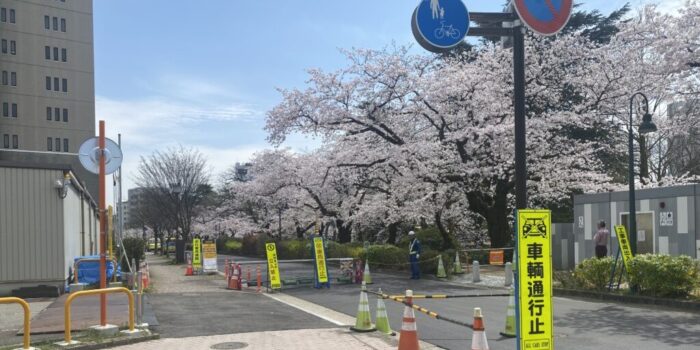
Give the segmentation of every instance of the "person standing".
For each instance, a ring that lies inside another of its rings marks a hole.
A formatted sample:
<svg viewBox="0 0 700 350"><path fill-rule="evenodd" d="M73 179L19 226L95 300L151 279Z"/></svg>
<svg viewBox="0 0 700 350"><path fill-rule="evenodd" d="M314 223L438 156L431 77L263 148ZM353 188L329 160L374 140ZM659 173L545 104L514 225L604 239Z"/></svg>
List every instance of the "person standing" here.
<svg viewBox="0 0 700 350"><path fill-rule="evenodd" d="M610 232L606 228L606 224L603 220L598 225L598 230L593 238L595 245L595 253L597 258L602 258L607 256L607 246L610 235Z"/></svg>
<svg viewBox="0 0 700 350"><path fill-rule="evenodd" d="M421 246L419 241L415 235L415 231L409 231L408 235L411 239L409 246L409 254L411 269L411 279L419 279L420 277L419 263L419 259L421 251Z"/></svg>

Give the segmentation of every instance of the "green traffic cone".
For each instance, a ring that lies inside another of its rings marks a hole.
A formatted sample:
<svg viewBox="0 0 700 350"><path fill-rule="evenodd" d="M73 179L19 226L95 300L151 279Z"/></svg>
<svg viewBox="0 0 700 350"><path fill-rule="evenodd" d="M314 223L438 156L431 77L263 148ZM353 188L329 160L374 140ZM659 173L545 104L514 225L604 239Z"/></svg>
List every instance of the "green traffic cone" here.
<svg viewBox="0 0 700 350"><path fill-rule="evenodd" d="M376 325L377 330L383 333L390 335L396 335L391 329L389 322L385 304L383 301L382 297L378 297L377 300ZM378 293L382 295L382 291L383 290L379 289Z"/></svg>
<svg viewBox="0 0 700 350"><path fill-rule="evenodd" d="M351 330L358 332L369 332L377 330L372 324L370 312L369 303L367 295L366 283L363 280L361 294L356 319L356 323L354 327L351 327Z"/></svg>
<svg viewBox="0 0 700 350"><path fill-rule="evenodd" d="M464 272L461 263L459 259L459 253L456 253L454 265L454 267L453 269L455 274L463 274Z"/></svg>
<svg viewBox="0 0 700 350"><path fill-rule="evenodd" d="M439 255L439 258L437 270L437 277L440 278L445 278L447 277L442 259L442 255Z"/></svg>
<svg viewBox="0 0 700 350"><path fill-rule="evenodd" d="M367 284L373 284L372 279L368 263L368 261L366 261L366 263L363 274L363 282L365 282Z"/></svg>
<svg viewBox="0 0 700 350"><path fill-rule="evenodd" d="M503 336L511 338L516 337L515 312L515 303L513 291L511 290L510 294L509 301L507 308L507 312L505 330L499 333Z"/></svg>

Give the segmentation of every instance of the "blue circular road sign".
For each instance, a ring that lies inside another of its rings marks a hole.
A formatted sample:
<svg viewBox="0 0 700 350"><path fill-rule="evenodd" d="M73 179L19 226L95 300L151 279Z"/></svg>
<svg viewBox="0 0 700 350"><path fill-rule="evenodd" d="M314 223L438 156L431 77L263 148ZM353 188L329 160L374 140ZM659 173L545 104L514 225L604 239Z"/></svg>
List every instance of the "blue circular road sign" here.
<svg viewBox="0 0 700 350"><path fill-rule="evenodd" d="M466 35L469 29L469 13L464 3L460 0L422 0L414 12L412 20L412 28L414 36L420 45L426 49L433 52L442 52L450 49L460 44Z"/></svg>
<svg viewBox="0 0 700 350"><path fill-rule="evenodd" d="M517 12L522 21L531 29L535 32L542 35L551 35L555 34L565 27L572 13L573 7L573 0L515 0L514 4Z"/></svg>

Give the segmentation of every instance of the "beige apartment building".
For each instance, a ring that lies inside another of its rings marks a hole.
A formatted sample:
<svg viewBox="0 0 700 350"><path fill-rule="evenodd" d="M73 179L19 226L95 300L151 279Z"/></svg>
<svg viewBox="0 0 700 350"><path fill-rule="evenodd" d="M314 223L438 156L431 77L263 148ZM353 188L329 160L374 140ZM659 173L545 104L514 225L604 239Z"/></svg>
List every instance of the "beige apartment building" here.
<svg viewBox="0 0 700 350"><path fill-rule="evenodd" d="M45 165L68 165L86 186L88 191L96 195L97 189L97 177L85 171L77 160L78 149L82 142L95 135L94 61L92 0L0 0L0 162L4 161Z"/></svg>

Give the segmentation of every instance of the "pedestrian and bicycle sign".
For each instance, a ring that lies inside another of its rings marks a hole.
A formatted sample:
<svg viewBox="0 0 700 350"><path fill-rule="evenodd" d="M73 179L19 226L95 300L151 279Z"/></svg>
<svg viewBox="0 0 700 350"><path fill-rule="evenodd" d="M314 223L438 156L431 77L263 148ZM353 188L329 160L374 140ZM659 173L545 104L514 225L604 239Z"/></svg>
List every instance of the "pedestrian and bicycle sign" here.
<svg viewBox="0 0 700 350"><path fill-rule="evenodd" d="M275 243L266 243L266 250L268 265L268 270L270 285L271 289L281 289L281 280L277 255L276 251L276 247Z"/></svg>
<svg viewBox="0 0 700 350"><path fill-rule="evenodd" d="M520 350L553 350L552 275L551 240L551 210L517 210L517 234L518 280L517 291L518 299L517 316L519 320L518 342Z"/></svg>
<svg viewBox="0 0 700 350"><path fill-rule="evenodd" d="M415 38L421 46L427 50L434 52L442 52L455 47L461 43L467 34L470 22L468 9L461 0L422 0L415 10L412 19L412 30Z"/></svg>
<svg viewBox="0 0 700 350"><path fill-rule="evenodd" d="M523 23L536 33L543 35L553 35L557 33L566 26L573 10L573 0L514 0L513 3L518 14Z"/></svg>

